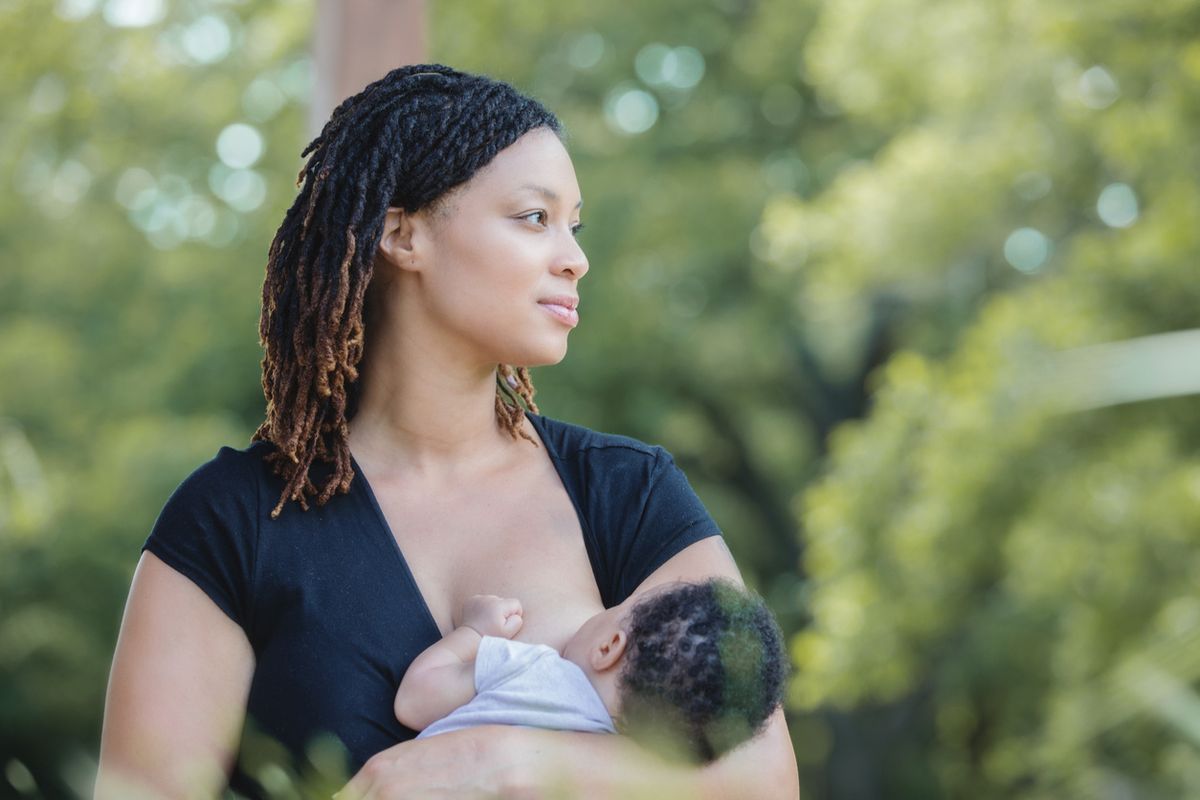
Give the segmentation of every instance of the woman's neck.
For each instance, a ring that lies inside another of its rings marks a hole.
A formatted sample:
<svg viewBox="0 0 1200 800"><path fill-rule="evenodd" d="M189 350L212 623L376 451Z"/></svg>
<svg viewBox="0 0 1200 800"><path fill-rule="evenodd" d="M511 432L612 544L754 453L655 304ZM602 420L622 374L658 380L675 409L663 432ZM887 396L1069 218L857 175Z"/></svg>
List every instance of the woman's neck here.
<svg viewBox="0 0 1200 800"><path fill-rule="evenodd" d="M512 439L497 423L494 401L496 388L494 370L473 376L448 374L444 369L422 375L421 369L374 369L363 376L364 388L356 414L350 423L350 446L357 460L368 461L378 469L423 475L432 478L458 475L495 462L501 451L511 445Z"/></svg>
<svg viewBox="0 0 1200 800"><path fill-rule="evenodd" d="M458 354L446 352L438 344L407 333L383 329L369 347L359 368L363 387L356 412L350 423L350 445L355 458L391 475L397 472L434 479L461 477L504 461L515 440L498 425L495 412L496 366L468 362Z"/></svg>

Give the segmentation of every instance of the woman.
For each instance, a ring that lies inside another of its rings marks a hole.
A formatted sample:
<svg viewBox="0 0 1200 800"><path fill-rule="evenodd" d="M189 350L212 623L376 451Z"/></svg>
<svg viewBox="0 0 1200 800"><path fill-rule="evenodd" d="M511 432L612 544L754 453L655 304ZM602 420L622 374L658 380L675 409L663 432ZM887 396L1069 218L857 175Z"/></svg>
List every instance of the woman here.
<svg viewBox="0 0 1200 800"><path fill-rule="evenodd" d="M625 797L641 789L687 797L795 797L795 761L781 713L755 741L705 769L665 765L620 738L498 727L472 729L418 742L392 716L391 697L412 658L455 626L452 612L472 593L520 597L526 613L520 639L561 647L581 622L600 609L665 582L719 576L741 580L714 524L664 450L538 417L526 365L554 364L564 357L587 261L577 243L581 193L554 116L504 83L423 64L397 69L339 107L306 154L300 191L269 249L261 328L267 417L248 450L225 449L181 484L162 512L135 573L109 680L97 795L127 797L132 784L166 797L215 795L227 781L248 795L258 792L235 755L245 718L299 759L320 733L336 736L357 773L344 794L371 798L524 796L564 785L571 796Z"/></svg>

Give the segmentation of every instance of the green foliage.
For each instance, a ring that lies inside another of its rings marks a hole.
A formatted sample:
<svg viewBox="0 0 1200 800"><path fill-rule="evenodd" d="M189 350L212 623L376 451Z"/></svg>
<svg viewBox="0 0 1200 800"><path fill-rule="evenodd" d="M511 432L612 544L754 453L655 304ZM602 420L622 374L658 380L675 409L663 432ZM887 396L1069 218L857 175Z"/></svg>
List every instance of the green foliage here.
<svg viewBox="0 0 1200 800"><path fill-rule="evenodd" d="M1101 376L1085 376L1068 399L1052 391L1055 350L1200 326L1200 289L1191 260L1198 247L1195 124L1196 17L1191 7L1110 2L1093 15L1075 4L879 3L824 17L808 53L819 87L863 125L889 132L886 145L812 201L789 200L768 212L780 239L803 230L801 245L780 245L781 262L802 260L807 303L853 306L879 290L900 294L918 319L904 325L907 350L880 372L871 416L836 432L828 473L807 493L803 506L811 573L813 625L793 640L798 672L792 698L799 707L915 702L934 729L921 754L935 769L938 794L977 797L1190 796L1197 793L1200 659L1195 532L1200 521L1200 407L1189 397L1105 408ZM1005 264L1005 235L1019 227L1035 227L1053 243L1050 256L1022 275ZM1130 187L1138 202L1130 220L1106 206L1101 190L1117 181ZM962 270L973 269L972 292L963 290ZM1178 371L1187 365L1165 362L1147 368Z"/></svg>
<svg viewBox="0 0 1200 800"><path fill-rule="evenodd" d="M0 122L0 237L4 266L0 274L0 522L0 774L19 777L26 768L44 796L84 796L94 765L105 686L121 609L140 545L171 489L223 443L245 442L261 414L256 333L258 298L267 243L291 194L297 153L302 145L310 10L307 3L174 3L164 20L147 27L113 27L102 20L106 5L62 2L0 4L0 96L8 112ZM256 125L267 145L261 157L236 180L266 187L265 198L234 191L214 146L221 131L234 121Z"/></svg>

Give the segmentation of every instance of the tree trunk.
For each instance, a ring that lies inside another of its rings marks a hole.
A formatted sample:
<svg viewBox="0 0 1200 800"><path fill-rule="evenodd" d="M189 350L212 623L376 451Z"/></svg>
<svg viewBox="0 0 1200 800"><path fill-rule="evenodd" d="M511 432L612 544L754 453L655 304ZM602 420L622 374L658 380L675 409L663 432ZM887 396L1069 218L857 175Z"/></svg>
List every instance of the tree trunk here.
<svg viewBox="0 0 1200 800"><path fill-rule="evenodd" d="M337 105L392 69L407 64L420 63L427 59L426 0L317 0L314 40L315 83L309 119L312 132L318 132Z"/></svg>

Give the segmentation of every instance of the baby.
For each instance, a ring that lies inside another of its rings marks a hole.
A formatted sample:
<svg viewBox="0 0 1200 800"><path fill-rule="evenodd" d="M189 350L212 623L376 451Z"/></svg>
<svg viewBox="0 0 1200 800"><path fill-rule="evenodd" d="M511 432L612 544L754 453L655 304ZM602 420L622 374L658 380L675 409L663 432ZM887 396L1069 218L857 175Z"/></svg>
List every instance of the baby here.
<svg viewBox="0 0 1200 800"><path fill-rule="evenodd" d="M511 641L524 624L520 601L476 594L464 603L461 626L420 654L406 672L394 701L398 721L426 736L483 724L509 724L555 729L628 734L653 747L701 761L711 760L757 734L780 703L787 670L780 630L761 598L727 580L713 579L698 583L677 583L658 588L588 618L559 653L550 647Z"/></svg>

